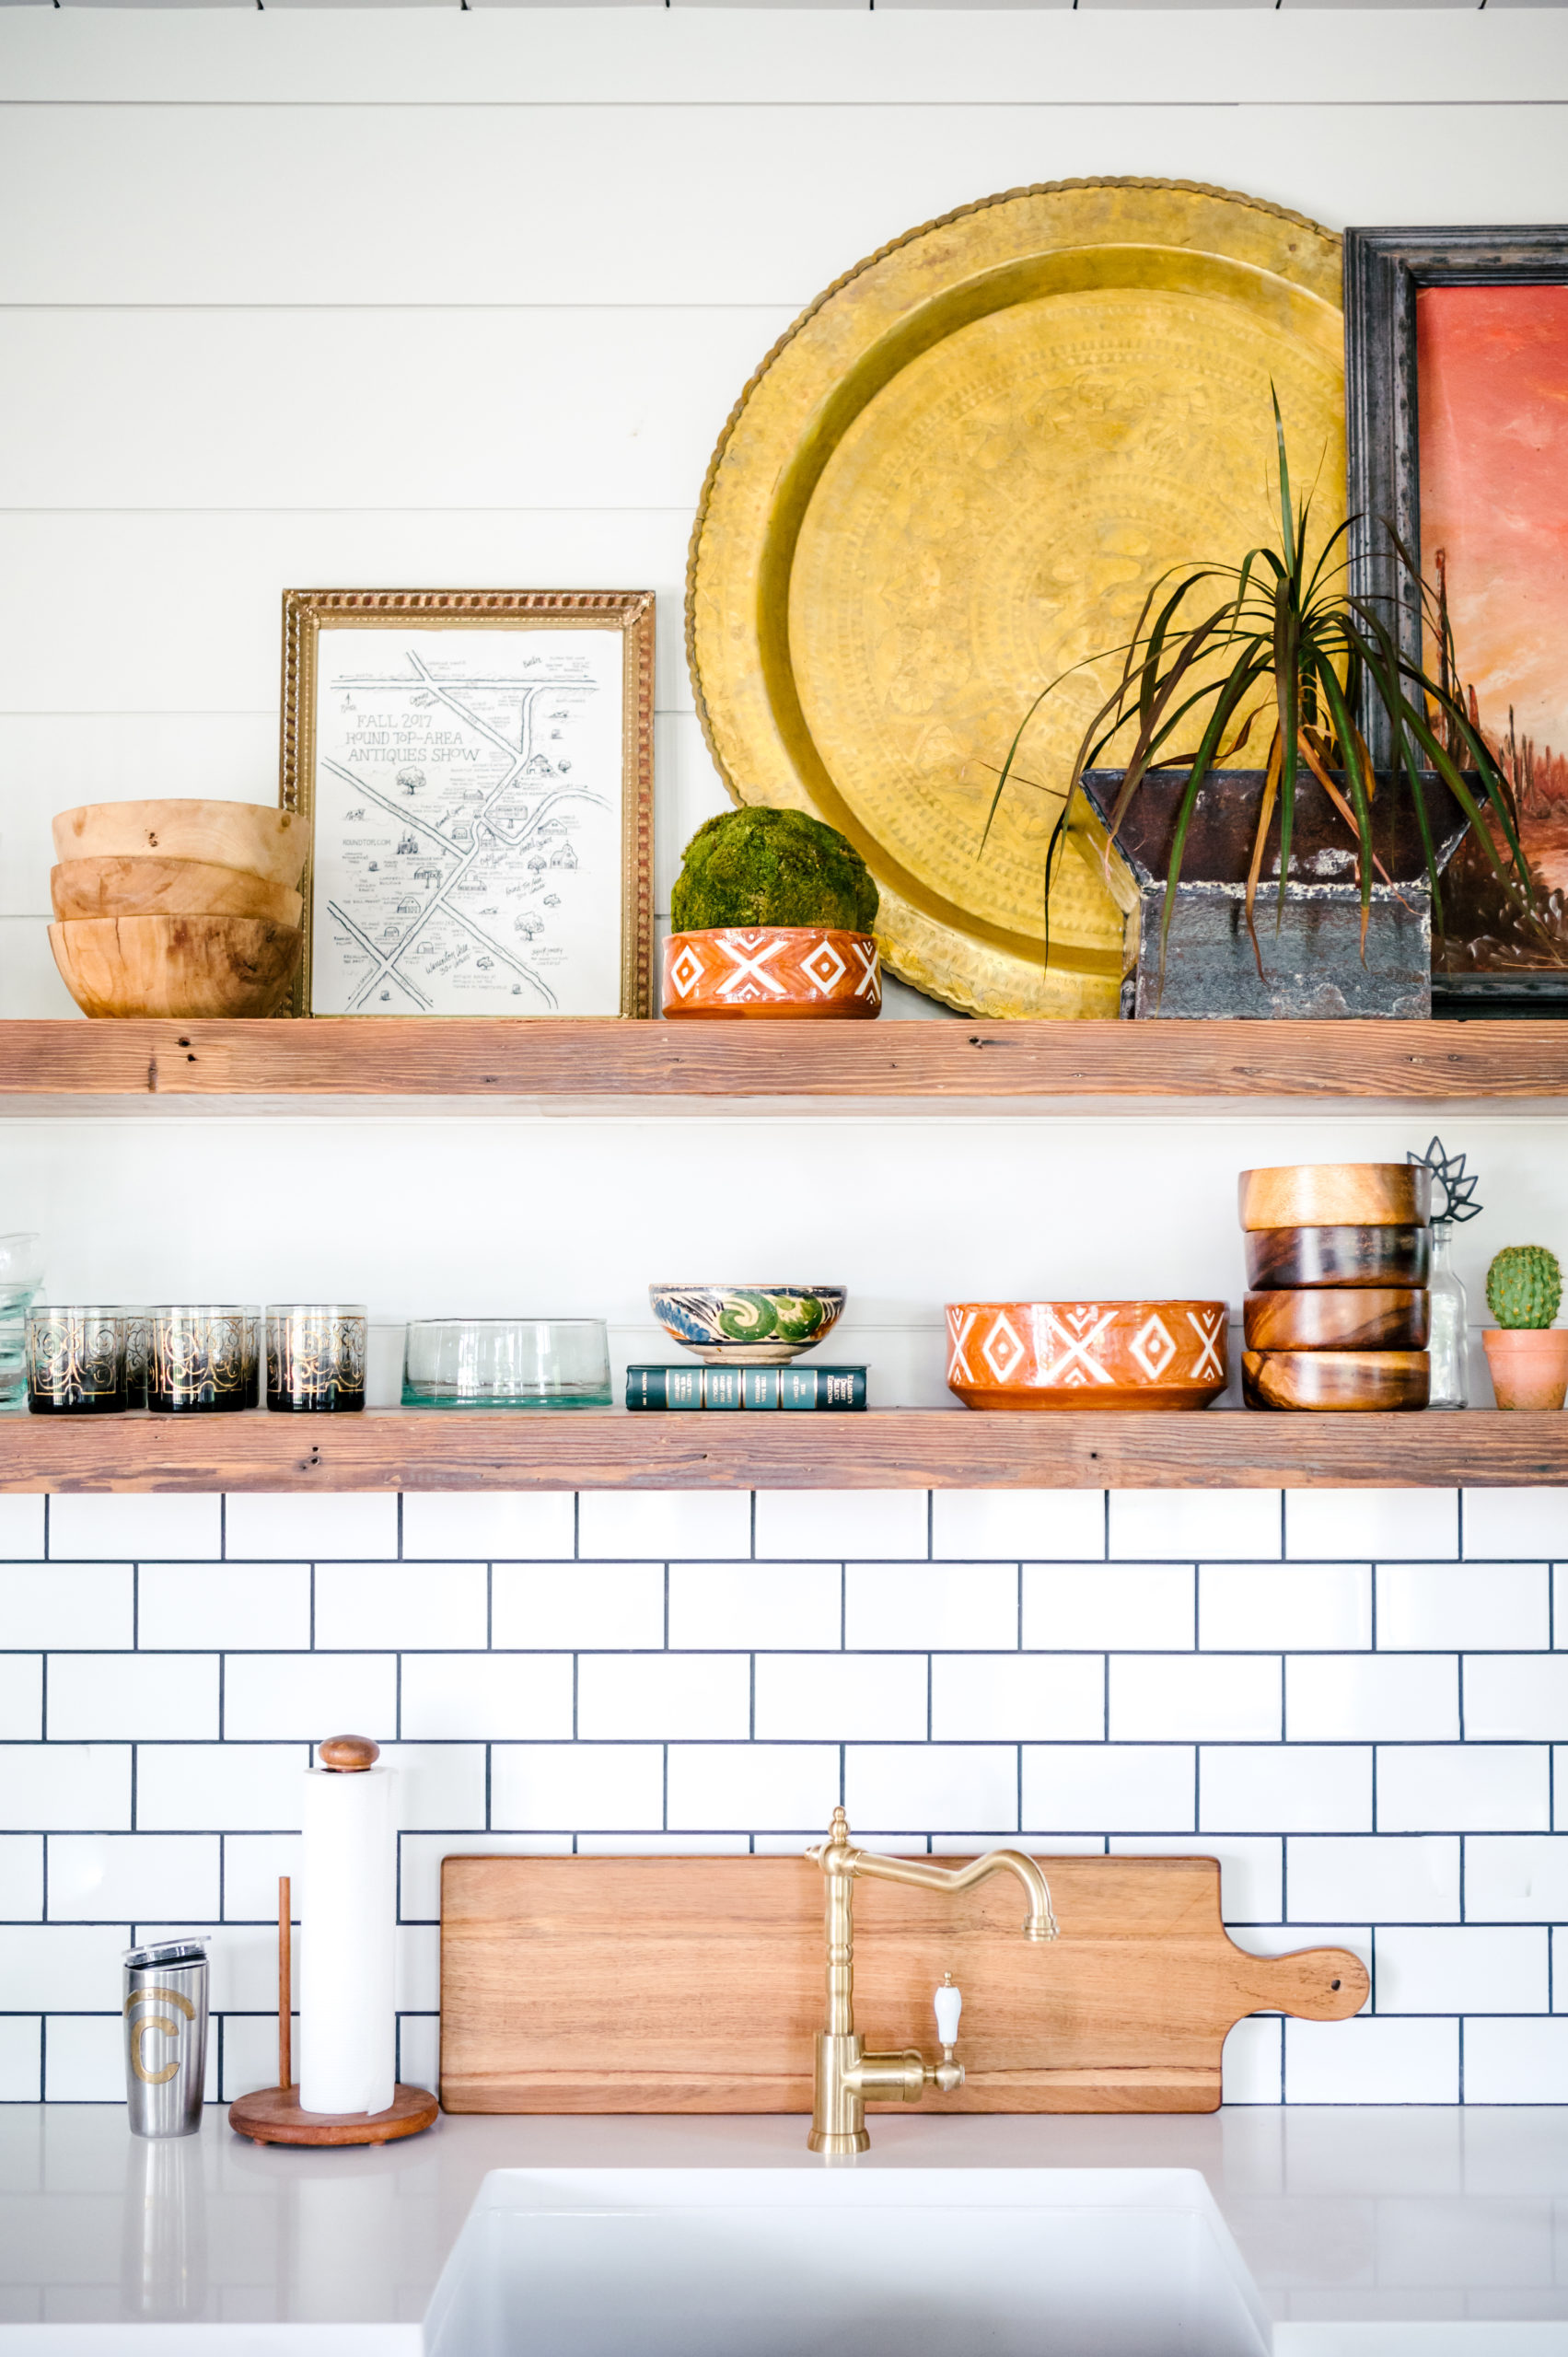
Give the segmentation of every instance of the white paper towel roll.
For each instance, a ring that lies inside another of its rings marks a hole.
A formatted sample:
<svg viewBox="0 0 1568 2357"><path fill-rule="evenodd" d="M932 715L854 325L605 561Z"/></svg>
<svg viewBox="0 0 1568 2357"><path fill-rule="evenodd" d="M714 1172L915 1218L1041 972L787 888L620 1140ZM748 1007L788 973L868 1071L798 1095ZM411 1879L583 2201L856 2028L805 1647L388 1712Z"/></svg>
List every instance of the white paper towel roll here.
<svg viewBox="0 0 1568 2357"><path fill-rule="evenodd" d="M392 2105L395 2082L394 1949L396 1900L395 1835L391 1771L374 1767L355 1772L312 1769L304 1777L300 2105L306 2111L354 2114L380 2111Z"/></svg>

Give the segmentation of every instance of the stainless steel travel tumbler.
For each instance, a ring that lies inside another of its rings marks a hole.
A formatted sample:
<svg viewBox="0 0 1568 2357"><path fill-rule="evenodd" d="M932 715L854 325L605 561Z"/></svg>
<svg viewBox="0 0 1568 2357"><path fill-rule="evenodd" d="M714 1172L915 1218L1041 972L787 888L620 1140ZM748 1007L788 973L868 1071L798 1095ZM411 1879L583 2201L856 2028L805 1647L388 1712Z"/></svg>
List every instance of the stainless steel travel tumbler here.
<svg viewBox="0 0 1568 2357"><path fill-rule="evenodd" d="M201 2126L205 2071L208 2016L208 1958L200 1941L183 1940L134 1948L124 1953L124 2029L129 2124L133 2133L152 2139L194 2134Z"/></svg>

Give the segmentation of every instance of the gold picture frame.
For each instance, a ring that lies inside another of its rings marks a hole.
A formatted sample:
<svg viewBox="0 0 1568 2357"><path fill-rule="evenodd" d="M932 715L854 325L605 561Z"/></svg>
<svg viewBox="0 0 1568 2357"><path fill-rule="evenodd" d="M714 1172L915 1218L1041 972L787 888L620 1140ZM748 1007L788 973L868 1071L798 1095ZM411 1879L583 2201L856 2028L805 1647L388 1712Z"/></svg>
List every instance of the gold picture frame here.
<svg viewBox="0 0 1568 2357"><path fill-rule="evenodd" d="M305 945L292 1006L294 1014L509 1015L536 1019L576 1014L651 1016L655 593L642 590L551 591L296 589L284 592L279 806L312 820L312 844L303 886ZM343 674L333 724L347 743L364 742L363 768L399 766L395 781L409 807L321 749L322 638L357 633L402 633L412 642L433 633L618 633L619 644L529 655L520 669L546 663L539 679L470 679L405 646L409 670L390 679ZM404 880L392 869L342 843L319 841L319 771L325 766L363 820L373 807L401 820L397 853L412 836L420 845L420 865ZM601 771L611 760L613 712L603 691L619 688L619 825L609 802L549 748L576 723ZM470 894L480 833L513 855L496 872L491 935L448 895L460 884ZM316 910L318 878L348 879L358 899L353 911L340 895L331 904L335 960L322 957ZM458 770L441 770L428 804L424 765L462 759L488 780L457 794ZM594 887L613 862L618 871L618 943ZM559 708L538 720L564 724L528 752L542 690ZM351 689L392 701L392 713L360 714ZM443 829L432 814L457 797L474 810ZM499 726L510 695L517 699L517 745L510 746ZM587 825L590 872L582 877L573 834ZM515 831L507 836L493 815L503 792ZM538 906L503 911L501 898ZM359 721L398 722L373 731ZM374 942L361 918L376 917Z"/></svg>

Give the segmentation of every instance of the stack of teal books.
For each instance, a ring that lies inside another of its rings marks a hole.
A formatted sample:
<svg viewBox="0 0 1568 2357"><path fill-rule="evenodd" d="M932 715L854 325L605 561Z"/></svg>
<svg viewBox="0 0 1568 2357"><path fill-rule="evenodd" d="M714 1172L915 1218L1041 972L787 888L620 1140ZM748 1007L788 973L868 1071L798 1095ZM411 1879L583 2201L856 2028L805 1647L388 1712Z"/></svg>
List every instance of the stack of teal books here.
<svg viewBox="0 0 1568 2357"><path fill-rule="evenodd" d="M632 1365L627 1370L626 1407L633 1411L856 1411L866 1406L866 1372L865 1367L680 1365Z"/></svg>

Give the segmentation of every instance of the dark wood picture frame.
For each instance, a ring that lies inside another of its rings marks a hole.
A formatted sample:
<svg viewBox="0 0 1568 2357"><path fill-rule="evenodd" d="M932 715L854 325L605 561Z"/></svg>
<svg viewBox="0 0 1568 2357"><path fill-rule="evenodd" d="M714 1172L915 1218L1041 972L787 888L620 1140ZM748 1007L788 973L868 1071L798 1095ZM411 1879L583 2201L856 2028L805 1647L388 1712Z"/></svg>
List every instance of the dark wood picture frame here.
<svg viewBox="0 0 1568 2357"><path fill-rule="evenodd" d="M1344 232L1348 552L1351 593L1376 601L1408 654L1419 659L1422 642L1421 618L1401 590L1399 565L1386 526L1413 552L1421 552L1417 296L1423 287L1568 284L1568 225L1348 229ZM1434 1014L1568 1015L1568 971L1434 976ZM1386 716L1370 747L1376 762L1384 762L1390 751Z"/></svg>

